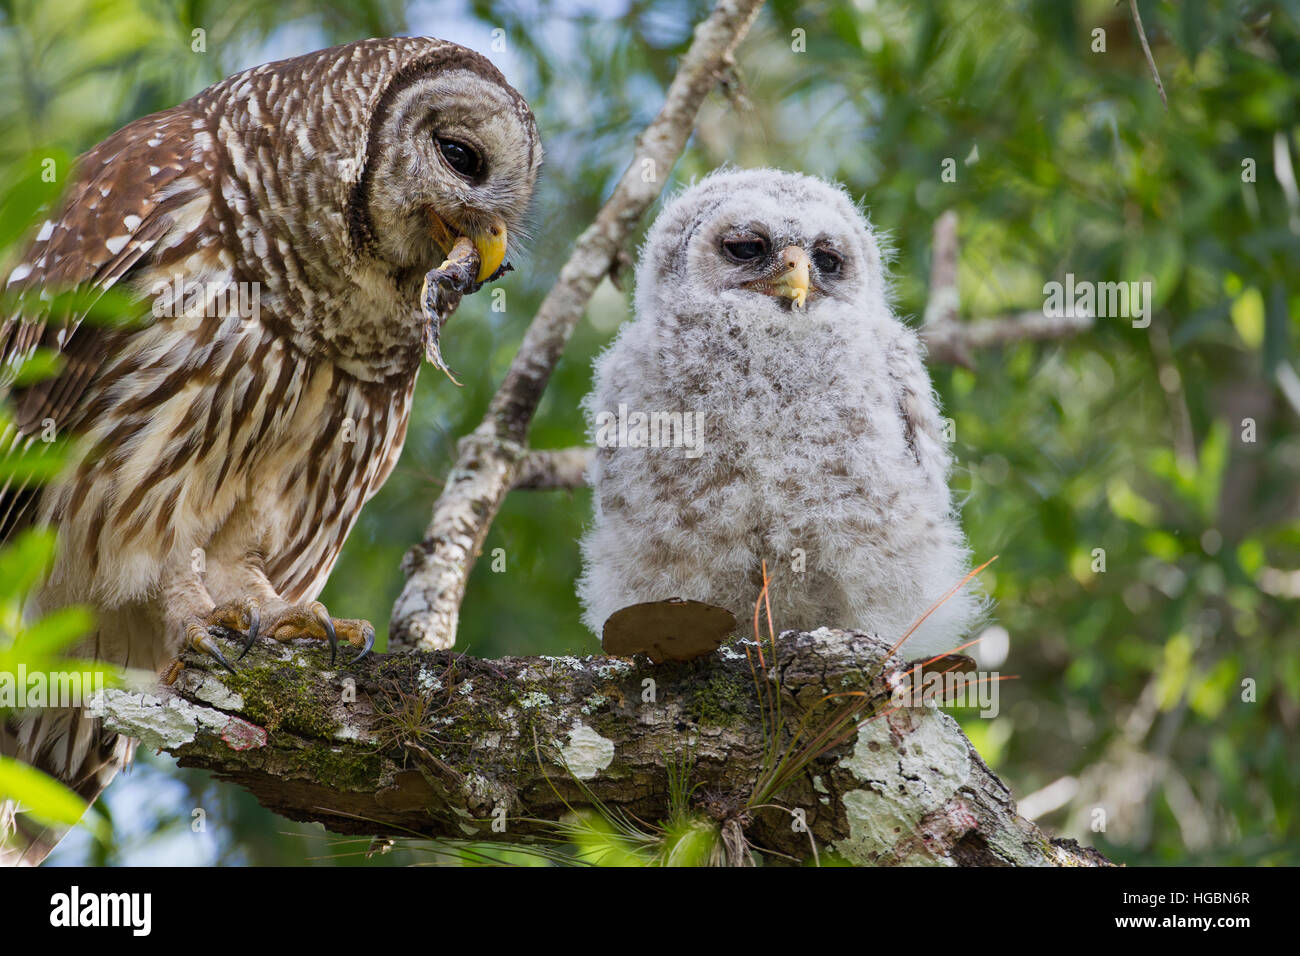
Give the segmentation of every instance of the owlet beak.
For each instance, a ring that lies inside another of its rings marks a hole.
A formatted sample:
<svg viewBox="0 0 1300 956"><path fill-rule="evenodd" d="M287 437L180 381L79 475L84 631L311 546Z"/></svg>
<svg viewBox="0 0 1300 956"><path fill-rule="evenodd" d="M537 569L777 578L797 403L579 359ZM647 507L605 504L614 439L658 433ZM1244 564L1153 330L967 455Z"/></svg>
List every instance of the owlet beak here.
<svg viewBox="0 0 1300 956"><path fill-rule="evenodd" d="M791 246L783 250L781 254L784 270L774 281L772 287L774 294L788 298L792 301L792 309L804 310L809 291L811 264L808 256L801 247Z"/></svg>
<svg viewBox="0 0 1300 956"><path fill-rule="evenodd" d="M506 224L499 218L494 218L483 231L472 233L469 236L479 254L480 266L476 281L481 282L485 281L500 269L505 259L508 238Z"/></svg>

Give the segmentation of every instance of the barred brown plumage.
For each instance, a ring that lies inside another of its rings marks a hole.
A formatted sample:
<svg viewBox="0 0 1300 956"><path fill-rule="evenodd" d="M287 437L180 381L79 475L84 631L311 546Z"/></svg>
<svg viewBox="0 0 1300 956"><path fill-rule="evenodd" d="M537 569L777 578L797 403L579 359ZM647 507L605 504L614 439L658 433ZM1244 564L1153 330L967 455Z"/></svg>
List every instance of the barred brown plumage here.
<svg viewBox="0 0 1300 956"><path fill-rule="evenodd" d="M82 157L59 212L44 223L6 285L19 307L0 323L0 392L10 390L15 423L0 435L0 456L13 460L44 454L49 432L72 437L72 466L51 485L0 484L0 542L33 525L58 528L59 557L31 612L88 602L97 610L97 629L84 650L112 664L158 671L186 644L212 651L223 626L249 635L342 637L359 646L374 638L368 622L331 619L315 601L361 508L391 473L403 444L422 347L421 280L449 251L449 231L470 237L495 272L527 208L542 155L527 104L483 57L445 40L401 38L361 41L237 73L178 106L131 123ZM38 712L0 727L0 750L56 774L92 800L129 754L130 742L109 737L81 711ZM0 861L40 862L58 837L23 824L12 805L0 805L0 842L16 826L21 832L0 847ZM104 293L116 287L133 303L120 325L85 322L85 301L70 312L58 290ZM59 352L64 363L54 378L12 389L13 373L40 346Z"/></svg>

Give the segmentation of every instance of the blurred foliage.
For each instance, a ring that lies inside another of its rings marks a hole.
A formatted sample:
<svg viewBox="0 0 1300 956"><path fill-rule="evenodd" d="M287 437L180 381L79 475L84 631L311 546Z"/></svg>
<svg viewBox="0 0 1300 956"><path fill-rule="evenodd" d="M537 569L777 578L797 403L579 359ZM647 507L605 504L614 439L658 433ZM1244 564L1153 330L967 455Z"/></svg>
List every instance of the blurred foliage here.
<svg viewBox="0 0 1300 956"><path fill-rule="evenodd" d="M5 707L5 703L17 703L35 688L25 679L30 675L77 674L77 686L89 695L97 679L101 688L118 683L116 671L72 656L77 642L93 629L93 616L86 607L68 607L31 620L23 620L27 598L52 564L55 543L52 531L28 531L0 549L0 675L5 675L6 691L0 698L0 720L18 713ZM0 755L0 800L14 799L34 818L44 823L70 826L81 822L88 834L103 845L111 836L104 816L97 812L86 813L85 800L41 771ZM56 687L51 681L40 692L43 696ZM0 435L4 432L4 416L0 413Z"/></svg>
<svg viewBox="0 0 1300 956"><path fill-rule="evenodd" d="M87 607L72 606L34 617L30 614L29 597L51 567L55 554L55 534L48 530L27 530L0 547L0 677L5 687L0 696L0 720L22 714L11 707L29 699L26 694L39 692L44 699L58 687L49 675L76 675L76 687L86 694L121 683L118 671L75 656L78 642L93 630L94 616ZM80 822L90 836L102 846L111 838L106 818L99 811L86 812L85 800L56 780L24 763L0 755L0 800L13 799L41 823L71 826ZM15 477L34 478L32 472L15 470L0 462L0 483ZM5 435L8 419L0 408L0 435ZM56 463L63 455L51 453L47 460ZM35 676L43 682L36 688L28 678Z"/></svg>
<svg viewBox="0 0 1300 956"><path fill-rule="evenodd" d="M1068 800L1041 821L1126 863L1300 863L1300 496L1296 335L1300 308L1300 199L1294 181L1300 130L1300 3L1295 0L1145 0L1142 14L1170 101L1162 108L1125 5L1106 0L956 0L921 5L900 0L773 0L739 54L741 89L712 98L674 179L680 183L724 163L789 167L842 180L893 241L898 309L913 317L924 311L933 221L948 208L960 214L960 288L965 318L1042 308L1044 282L1074 276L1097 281L1153 279L1156 309L1150 330L1111 318L1072 343L1015 345L977 355L973 369L935 367L936 385L955 424L956 488L975 554L1002 557L984 576L1011 642L999 718L959 717L994 767L1020 797L1059 781ZM11 180L31 173L33 158L78 153L133 117L177 102L234 69L367 35L423 33L466 42L492 57L533 104L548 152L527 257L506 280L507 312L471 297L444 334L445 354L466 388L423 375L407 448L394 477L363 513L323 598L340 614L369 616L383 632L400 583L399 557L419 537L459 436L476 425L565 254L627 163L631 141L654 112L706 3L688 0L601 5L581 0L164 3L160 0L8 0L0 5L0 162ZM589 493L513 493L485 545L506 552L505 573L476 566L462 617L460 647L478 655L598 651L598 642L581 628L573 587ZM109 792L122 844L98 859L205 860L256 863L365 859L319 831L274 818L199 774L148 761ZM629 293L602 285L549 387L531 437L538 448L583 442L579 400L590 385L590 361L629 313ZM195 836L187 807L206 808L209 834ZM206 53L193 53L194 29L205 30ZM89 850L75 842L59 855L73 861ZM956 182L940 178L946 159L955 160ZM401 851L375 860L411 862Z"/></svg>

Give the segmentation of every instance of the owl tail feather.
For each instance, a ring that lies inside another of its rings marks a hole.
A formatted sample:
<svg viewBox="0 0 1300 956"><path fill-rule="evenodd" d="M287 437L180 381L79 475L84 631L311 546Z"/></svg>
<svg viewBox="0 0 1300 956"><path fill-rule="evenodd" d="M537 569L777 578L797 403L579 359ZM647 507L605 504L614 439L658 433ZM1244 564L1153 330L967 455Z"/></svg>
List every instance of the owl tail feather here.
<svg viewBox="0 0 1300 956"><path fill-rule="evenodd" d="M79 708L61 708L10 716L0 722L0 755L19 760L57 779L80 796L89 808L117 774L131 759L135 742L129 738L104 731L100 721ZM42 863L68 831L67 827L48 824L34 817L12 799L0 799L0 866L35 866Z"/></svg>

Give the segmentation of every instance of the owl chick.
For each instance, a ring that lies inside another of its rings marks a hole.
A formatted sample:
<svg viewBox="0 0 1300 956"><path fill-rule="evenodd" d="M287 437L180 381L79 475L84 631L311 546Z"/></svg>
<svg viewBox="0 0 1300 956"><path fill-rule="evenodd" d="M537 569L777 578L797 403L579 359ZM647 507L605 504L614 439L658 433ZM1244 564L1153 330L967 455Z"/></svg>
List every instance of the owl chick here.
<svg viewBox="0 0 1300 956"><path fill-rule="evenodd" d="M631 604L681 597L720 605L744 622L751 620L766 561L774 623L778 629L838 626L896 639L969 570L969 554L947 485L951 461L918 337L891 312L882 252L867 221L843 190L807 175L762 169L716 172L670 201L649 232L636 272L635 317L596 361L594 389L584 402L597 450L588 477L594 490L595 520L582 541L584 572L578 587L586 624L598 634L611 613ZM953 649L981 609L982 599L965 589L945 602L906 642L909 656Z"/></svg>

